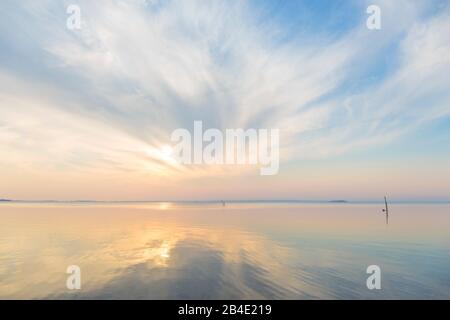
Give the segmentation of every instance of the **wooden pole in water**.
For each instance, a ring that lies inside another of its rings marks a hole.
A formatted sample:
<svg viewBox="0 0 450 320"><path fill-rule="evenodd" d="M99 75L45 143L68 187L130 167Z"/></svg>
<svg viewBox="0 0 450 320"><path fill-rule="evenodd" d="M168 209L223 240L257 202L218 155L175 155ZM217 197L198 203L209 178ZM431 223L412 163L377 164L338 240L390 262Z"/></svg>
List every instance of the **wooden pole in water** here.
<svg viewBox="0 0 450 320"><path fill-rule="evenodd" d="M387 200L386 196L384 197L385 203L385 209L383 209L383 213L384 211L386 215L386 224L388 224L388 220L389 214Z"/></svg>

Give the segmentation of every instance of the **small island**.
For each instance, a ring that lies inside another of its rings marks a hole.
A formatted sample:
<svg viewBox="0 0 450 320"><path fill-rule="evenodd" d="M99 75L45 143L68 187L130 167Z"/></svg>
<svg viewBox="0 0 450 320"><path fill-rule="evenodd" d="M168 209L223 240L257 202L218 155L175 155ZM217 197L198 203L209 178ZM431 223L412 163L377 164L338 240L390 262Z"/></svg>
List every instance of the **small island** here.
<svg viewBox="0 0 450 320"><path fill-rule="evenodd" d="M346 200L331 200L328 202L333 203L348 203L348 201Z"/></svg>
<svg viewBox="0 0 450 320"><path fill-rule="evenodd" d="M0 202L10 202L13 200L7 199L0 199Z"/></svg>

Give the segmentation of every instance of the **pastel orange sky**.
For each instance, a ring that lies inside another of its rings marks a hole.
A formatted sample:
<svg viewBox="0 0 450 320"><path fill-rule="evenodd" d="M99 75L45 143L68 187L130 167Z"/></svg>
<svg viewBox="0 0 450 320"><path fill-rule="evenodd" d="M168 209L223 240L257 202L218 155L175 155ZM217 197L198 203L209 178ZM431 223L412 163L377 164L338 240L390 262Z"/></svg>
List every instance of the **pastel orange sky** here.
<svg viewBox="0 0 450 320"><path fill-rule="evenodd" d="M349 1L340 8L294 1L282 4L269 0L258 3L234 1L112 1L80 1L81 29L71 30L66 27L67 14L64 4L51 1L17 3L5 1L0 4L2 15L0 39L0 198L43 200L198 200L233 199L382 199L385 194L400 200L450 200L450 5L445 2L378 1L382 16L382 30L369 30L366 26L368 1ZM185 165L177 163L164 151L172 149L171 133L178 128L191 129L195 120L203 121L206 128L280 129L280 168L276 176L260 176L258 165Z"/></svg>

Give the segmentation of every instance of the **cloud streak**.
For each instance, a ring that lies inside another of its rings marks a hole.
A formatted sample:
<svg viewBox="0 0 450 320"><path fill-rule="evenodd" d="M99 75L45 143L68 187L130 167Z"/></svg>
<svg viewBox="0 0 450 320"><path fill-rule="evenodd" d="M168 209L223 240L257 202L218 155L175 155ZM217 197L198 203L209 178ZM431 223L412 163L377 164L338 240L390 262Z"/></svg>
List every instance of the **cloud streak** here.
<svg viewBox="0 0 450 320"><path fill-rule="evenodd" d="M328 159L392 142L435 120L447 117L450 112L450 33L449 7L436 2L414 4L408 1L380 1L383 17L382 31L370 31L365 28L365 7L360 4L354 7L361 9L346 14L358 16L355 24L339 33L333 31L308 34L286 22L270 18L262 7L246 1L79 1L83 20L80 32L65 29L65 9L71 2L41 1L25 1L20 4L5 1L0 5L4 18L1 27L15 31L1 36L0 89L1 112L0 127L1 159L3 168L78 171L101 170L107 172L123 171L188 179L196 177L219 177L225 175L248 175L247 168L211 167L187 167L167 163L159 150L170 141L170 133L177 128L191 128L194 120L203 120L206 126L220 128L281 128L281 164L300 164L305 159Z"/></svg>

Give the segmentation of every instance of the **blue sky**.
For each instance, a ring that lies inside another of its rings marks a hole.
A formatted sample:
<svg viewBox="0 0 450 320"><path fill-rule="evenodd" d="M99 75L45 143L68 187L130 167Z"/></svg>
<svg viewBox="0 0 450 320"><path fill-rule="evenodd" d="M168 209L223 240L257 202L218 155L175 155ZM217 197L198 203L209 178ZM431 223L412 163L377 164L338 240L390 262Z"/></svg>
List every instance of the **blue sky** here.
<svg viewBox="0 0 450 320"><path fill-rule="evenodd" d="M367 182L385 172L393 179L391 193L400 198L448 199L450 187L449 151L450 133L450 5L448 1L193 1L132 0L84 1L6 1L0 3L0 144L0 172L5 178L0 185L0 196L18 198L183 198L265 198L336 198L338 194L347 198L376 198L387 188L378 181ZM160 158L160 149L170 143L170 133L177 128L191 128L194 120L203 120L206 126L220 128L280 128L281 158L280 176L261 180L255 168L173 167ZM66 29L66 7L71 4L81 6L82 30ZM375 3L381 8L382 30L368 30L366 7ZM110 181L122 181L129 186L129 193L125 194ZM34 186L50 179L55 183L45 189ZM358 192L352 192L352 185L358 185Z"/></svg>

